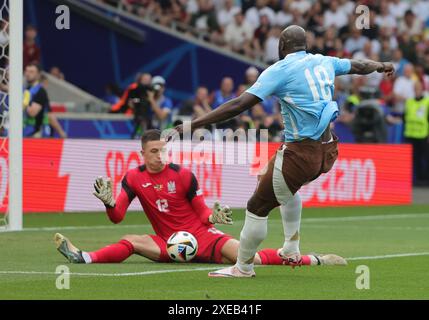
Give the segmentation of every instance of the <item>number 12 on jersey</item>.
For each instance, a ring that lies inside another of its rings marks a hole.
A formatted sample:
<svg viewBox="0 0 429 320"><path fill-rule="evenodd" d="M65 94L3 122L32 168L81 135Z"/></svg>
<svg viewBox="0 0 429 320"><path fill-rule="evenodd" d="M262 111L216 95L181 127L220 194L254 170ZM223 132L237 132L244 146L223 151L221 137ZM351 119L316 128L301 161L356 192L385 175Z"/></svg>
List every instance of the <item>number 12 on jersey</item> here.
<svg viewBox="0 0 429 320"><path fill-rule="evenodd" d="M165 199L158 199L156 202L158 209L161 212L169 212L168 205L168 201Z"/></svg>

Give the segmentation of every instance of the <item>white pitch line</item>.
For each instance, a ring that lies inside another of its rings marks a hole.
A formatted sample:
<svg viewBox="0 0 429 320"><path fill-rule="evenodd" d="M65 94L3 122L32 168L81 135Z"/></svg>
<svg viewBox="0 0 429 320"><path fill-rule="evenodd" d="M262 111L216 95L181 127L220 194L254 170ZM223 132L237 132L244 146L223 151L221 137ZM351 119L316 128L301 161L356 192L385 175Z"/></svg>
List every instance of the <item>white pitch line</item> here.
<svg viewBox="0 0 429 320"><path fill-rule="evenodd" d="M127 273L80 273L76 272L64 273L46 272L40 271L0 271L0 275L3 274L27 274L32 275L30 274L39 275L62 275L85 276L108 277L113 277L136 276L140 276L156 274L173 273L200 271L214 270L219 268L219 266L214 267L210 267L192 268L185 269L155 270L141 272Z"/></svg>
<svg viewBox="0 0 429 320"><path fill-rule="evenodd" d="M429 252L422 252L420 253L411 253L395 254L383 255L375 256L371 256L355 257L347 258L345 259L349 261L362 260L377 260L382 259L397 258L401 257L420 256L425 256L429 255Z"/></svg>
<svg viewBox="0 0 429 320"><path fill-rule="evenodd" d="M361 221L378 220L401 219L414 218L429 217L429 213L411 213L407 214L401 214L379 215L360 216L340 217L332 217L310 218L303 218L301 223L312 222L324 222L347 221ZM45 231L55 231L78 230L94 230L126 228L136 228L149 227L151 224L141 224L137 225L106 225L84 226L69 226L47 227L35 227L25 228L21 231L16 231L19 232L26 231L30 232ZM235 220L236 223L244 221L242 220Z"/></svg>
<svg viewBox="0 0 429 320"><path fill-rule="evenodd" d="M119 273L74 273L76 272L64 273L47 272L39 271L0 271L0 275L4 274L6 275L10 274L21 275L54 275L67 274L71 276L84 276L107 277L113 277L136 276L142 276L155 274L176 273L185 272L202 271L217 270L221 265L217 265L212 267L205 267L180 269L160 270L154 270L141 272ZM354 257L346 258L347 261L370 260L374 260L395 258L415 256L429 256L429 252L422 252L418 253L410 253L392 254L386 255L370 256ZM260 267L259 265L254 267Z"/></svg>
<svg viewBox="0 0 429 320"><path fill-rule="evenodd" d="M359 221L378 220L401 219L416 218L429 217L429 213L411 213L407 214L400 214L378 215L359 216L341 217L332 217L310 218L305 218L300 221L304 222L322 222L345 221Z"/></svg>
<svg viewBox="0 0 429 320"><path fill-rule="evenodd" d="M386 226L368 226L362 227L364 226L348 225L328 225L311 224L307 225L303 225L303 228L327 229L341 229L341 228L349 230L351 229L355 229L362 230L363 228L366 230L389 230L410 231L428 231L429 227L420 227L404 226L398 227L400 226L390 226L392 227Z"/></svg>

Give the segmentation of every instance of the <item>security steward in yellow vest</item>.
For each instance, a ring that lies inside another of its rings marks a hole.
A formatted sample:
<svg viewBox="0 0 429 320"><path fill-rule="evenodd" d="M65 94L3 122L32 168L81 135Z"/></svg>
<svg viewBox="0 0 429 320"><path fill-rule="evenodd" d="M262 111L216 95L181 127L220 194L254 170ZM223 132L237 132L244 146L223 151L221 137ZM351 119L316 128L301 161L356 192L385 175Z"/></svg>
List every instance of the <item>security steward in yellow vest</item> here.
<svg viewBox="0 0 429 320"><path fill-rule="evenodd" d="M429 96L424 96L421 83L417 82L415 86L415 98L406 100L404 118L404 135L408 143L412 144L413 148L413 162L414 180L416 185L428 184L429 176L429 149L428 145L429 129Z"/></svg>

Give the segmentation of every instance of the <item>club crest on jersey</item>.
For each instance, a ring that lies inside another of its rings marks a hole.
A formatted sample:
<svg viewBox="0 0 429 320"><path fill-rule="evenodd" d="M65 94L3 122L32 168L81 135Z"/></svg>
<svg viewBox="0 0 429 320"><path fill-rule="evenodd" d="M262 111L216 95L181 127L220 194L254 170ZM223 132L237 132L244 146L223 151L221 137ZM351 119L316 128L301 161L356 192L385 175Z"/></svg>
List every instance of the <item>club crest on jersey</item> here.
<svg viewBox="0 0 429 320"><path fill-rule="evenodd" d="M176 193L176 188L175 181L168 181L167 185L168 191L168 193Z"/></svg>
<svg viewBox="0 0 429 320"><path fill-rule="evenodd" d="M163 189L163 185L161 184L156 184L155 186L154 184L154 189L157 191L161 191Z"/></svg>

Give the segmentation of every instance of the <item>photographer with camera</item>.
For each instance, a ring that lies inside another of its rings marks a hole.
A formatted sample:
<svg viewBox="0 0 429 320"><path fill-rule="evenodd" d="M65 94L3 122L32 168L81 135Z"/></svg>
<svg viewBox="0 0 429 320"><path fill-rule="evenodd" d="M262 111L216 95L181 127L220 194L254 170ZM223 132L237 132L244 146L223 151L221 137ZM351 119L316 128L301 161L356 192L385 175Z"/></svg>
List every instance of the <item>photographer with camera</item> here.
<svg viewBox="0 0 429 320"><path fill-rule="evenodd" d="M150 92L152 92L152 88L151 81L152 78L150 74L145 73L137 76L137 81L129 91L128 96L126 99L126 104L132 111L134 115L134 129L131 136L132 139L141 134L142 132L152 128L152 118L151 103L149 99Z"/></svg>
<svg viewBox="0 0 429 320"><path fill-rule="evenodd" d="M171 123L171 114L173 106L172 100L164 95L166 82L164 78L160 76L155 76L152 80L151 90L148 91L148 99L150 104L152 116L151 115L152 123L152 128L163 130Z"/></svg>

